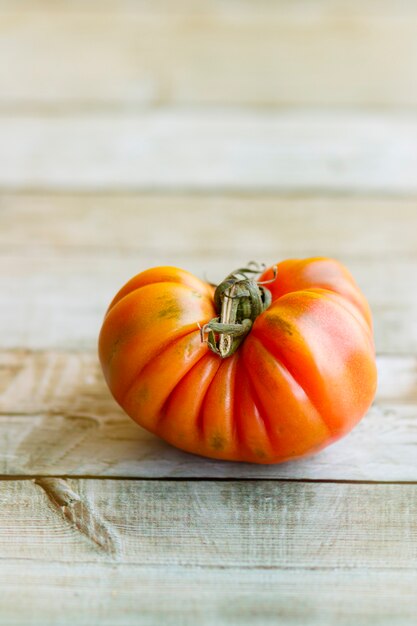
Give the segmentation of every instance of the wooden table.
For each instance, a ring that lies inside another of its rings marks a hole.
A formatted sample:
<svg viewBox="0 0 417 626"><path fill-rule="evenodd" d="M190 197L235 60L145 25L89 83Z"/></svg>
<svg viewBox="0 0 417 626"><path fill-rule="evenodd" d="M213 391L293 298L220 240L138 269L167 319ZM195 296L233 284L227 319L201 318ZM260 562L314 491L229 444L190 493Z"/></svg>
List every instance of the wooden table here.
<svg viewBox="0 0 417 626"><path fill-rule="evenodd" d="M234 625L401 626L417 623L417 114L417 8L413 2L359 0L235 1L64 0L56 4L41 0L1 1L0 5L0 625L217 626ZM250 258L272 263L285 257L333 255L349 266L370 301L374 313L379 375L378 394L369 414L350 436L313 458L279 466L253 466L204 460L175 450L133 424L111 399L97 363L96 344L103 313L115 291L132 275L154 264L179 265L215 282Z"/></svg>

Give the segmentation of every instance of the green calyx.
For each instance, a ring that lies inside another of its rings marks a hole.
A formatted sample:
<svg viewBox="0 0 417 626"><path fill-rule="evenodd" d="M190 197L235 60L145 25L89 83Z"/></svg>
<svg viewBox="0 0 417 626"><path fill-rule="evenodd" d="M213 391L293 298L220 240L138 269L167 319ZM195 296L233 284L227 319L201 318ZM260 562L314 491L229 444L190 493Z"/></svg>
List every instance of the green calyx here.
<svg viewBox="0 0 417 626"><path fill-rule="evenodd" d="M228 275L217 287L214 294L214 300L218 316L200 328L201 339L206 342L211 350L222 358L226 358L232 355L238 348L250 330L257 316L267 309L271 303L272 297L270 292L264 285L275 280L278 268L273 268L274 274L272 280L260 283L255 278L263 271L264 267L252 262L245 268L241 268Z"/></svg>

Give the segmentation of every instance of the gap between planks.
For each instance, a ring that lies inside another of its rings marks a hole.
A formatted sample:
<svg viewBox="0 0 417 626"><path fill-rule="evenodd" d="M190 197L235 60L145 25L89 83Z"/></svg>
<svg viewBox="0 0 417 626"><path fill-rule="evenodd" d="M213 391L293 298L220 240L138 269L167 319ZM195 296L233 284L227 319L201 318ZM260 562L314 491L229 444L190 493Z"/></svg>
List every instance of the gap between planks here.
<svg viewBox="0 0 417 626"><path fill-rule="evenodd" d="M269 482L273 483L326 484L371 485L417 485L417 480L368 480L354 479L308 478L266 477L224 477L197 476L190 475L174 476L120 475L115 476L107 475L93 475L75 474L71 474L8 475L6 474L0 475L0 481L6 482L21 481L32 481L39 482L45 480L90 480L107 481L160 482L187 483L191 482L202 483L232 483L247 482L262 483Z"/></svg>

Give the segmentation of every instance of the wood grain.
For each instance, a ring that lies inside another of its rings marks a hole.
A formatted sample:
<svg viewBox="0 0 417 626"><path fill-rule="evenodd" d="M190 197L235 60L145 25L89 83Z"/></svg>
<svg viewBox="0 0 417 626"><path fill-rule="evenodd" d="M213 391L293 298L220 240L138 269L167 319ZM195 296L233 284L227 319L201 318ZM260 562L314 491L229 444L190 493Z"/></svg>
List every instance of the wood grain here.
<svg viewBox="0 0 417 626"><path fill-rule="evenodd" d="M417 192L417 119L413 113L318 110L273 110L255 111L236 108L190 109L161 108L142 112L108 113L97 115L82 113L66 115L52 114L46 116L5 114L0 117L0 187L13 189L138 190L150 189L163 190L296 191L405 194Z"/></svg>
<svg viewBox="0 0 417 626"><path fill-rule="evenodd" d="M99 331L105 311L115 293L132 276L152 266L171 265L184 268L203 278L207 276L212 282L218 282L228 273L258 255L248 254L249 250L217 252L215 246L207 242L206 252L202 249L200 254L186 251L176 252L162 247L158 251L142 250L139 242L136 252L109 254L104 251L100 254L85 252L42 254L37 252L18 255L0 253L0 344L5 348L56 349L78 349L95 350ZM348 266L366 295L373 311L377 351L392 354L411 354L417 352L417 291L409 287L414 283L417 268L417 260L399 258L394 261L364 258L348 258L338 255ZM276 263L278 254L262 254L262 259L269 264Z"/></svg>
<svg viewBox="0 0 417 626"><path fill-rule="evenodd" d="M95 254L139 254L183 254L185 258L232 255L247 260L252 256L262 260L267 257L275 261L279 258L323 255L334 256L347 260L358 259L377 260L381 263L391 264L398 258L410 260L417 257L417 197L352 196L257 194L223 194L214 192L209 194L159 193L24 193L10 194L2 192L0 196L0 252L22 256L28 253L49 256L54 253L66 256L69 252Z"/></svg>
<svg viewBox="0 0 417 626"><path fill-rule="evenodd" d="M0 7L0 23L3 35L0 41L1 106L16 110L74 107L94 108L98 106L118 107L161 104L292 105L415 106L417 102L417 85L415 80L417 45L417 11L413 2L375 1L353 2L328 0L287 2L283 0L252 3L242 0L219 3L196 0L145 2L61 2L55 5L45 0L18 2L2 1ZM13 58L13 72L9 70Z"/></svg>
<svg viewBox="0 0 417 626"><path fill-rule="evenodd" d="M254 258L271 264L282 258L333 254L349 267L369 300L374 313L377 351L408 354L417 351L417 293L411 288L417 269L416 245L417 209L415 197L407 199L310 197L198 195L52 194L2 194L0 198L0 344L6 347L94 349L103 314L115 292L133 275L152 265L177 265L216 282L232 269Z"/></svg>
<svg viewBox="0 0 417 626"><path fill-rule="evenodd" d="M49 479L38 481L0 481L0 544L1 572L0 624L19 624L125 624L191 624L309 624L316 625L340 623L347 626L368 621L382 626L411 624L417 605L415 593L417 552L413 523L416 513L415 485L366 485L263 482L209 482L78 480ZM24 590L25 602L19 601Z"/></svg>
<svg viewBox="0 0 417 626"><path fill-rule="evenodd" d="M400 569L415 573L417 562L417 546L413 524L417 512L416 485L338 484L268 481L193 481L83 480L50 478L36 481L28 480L1 481L0 554L2 559L15 558L61 562L119 562L145 566L180 565L191 567L283 568Z"/></svg>
<svg viewBox="0 0 417 626"><path fill-rule="evenodd" d="M104 626L179 626L220 626L286 626L290 623L295 626L350 626L369 623L375 626L412 626L417 608L415 589L416 581L415 572L408 570L372 570L356 568L350 570L324 569L307 570L255 568L251 569L186 567L181 565L148 567L115 563L56 563L52 561L34 561L7 560L2 562L0 582L4 591L0 600L1 626L89 626L94 622Z"/></svg>
<svg viewBox="0 0 417 626"><path fill-rule="evenodd" d="M411 0L257 0L177 0L61 0L0 1L0 626L181 626L366 626L412 626L417 612L417 434L417 296L414 286L417 269L417 81L417 7ZM136 426L116 405L103 382L96 355L97 335L105 308L119 286L139 270L158 264L179 265L213 281L253 257L270 264L283 257L334 255L348 265L371 303L375 318L379 379L377 398L368 415L350 436L309 460L268 467L216 462L181 453Z"/></svg>
<svg viewBox="0 0 417 626"><path fill-rule="evenodd" d="M417 481L417 442L416 435L417 413L417 362L415 358L382 357L378 359L379 387L375 404L366 417L350 435L313 458L277 466L264 466L218 462L189 455L173 448L142 429L126 416L111 397L103 380L95 354L46 352L34 353L10 352L0 356L0 473L4 475L81 475L154 478L169 477L212 478L274 478L320 480L385 481Z"/></svg>
<svg viewBox="0 0 417 626"><path fill-rule="evenodd" d="M320 626L338 623L348 626L369 621L382 626L412 624L417 604L415 595L417 550L413 525L416 512L415 485L367 485L260 482L210 482L75 480L50 479L38 481L0 481L0 585L0 623L5 625L84 624L171 624L242 625L287 624Z"/></svg>

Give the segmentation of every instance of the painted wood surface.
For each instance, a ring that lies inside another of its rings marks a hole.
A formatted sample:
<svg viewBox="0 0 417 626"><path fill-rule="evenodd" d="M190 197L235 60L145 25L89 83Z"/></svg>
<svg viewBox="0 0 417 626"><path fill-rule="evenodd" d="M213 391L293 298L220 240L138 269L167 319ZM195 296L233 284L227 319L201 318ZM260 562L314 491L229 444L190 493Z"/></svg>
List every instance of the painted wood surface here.
<svg viewBox="0 0 417 626"><path fill-rule="evenodd" d="M88 255L124 255L128 258L137 254L166 257L183 255L185 259L210 257L213 253L247 260L253 255L261 261L265 258L275 261L280 258L325 255L351 260L378 261L385 268L399 259L411 261L417 258L417 238L414 225L417 220L417 197L307 195L300 193L292 195L274 194L171 193L93 193L23 193L5 193L0 193L0 253L23 257L28 253L38 257L66 256L70 253Z"/></svg>
<svg viewBox="0 0 417 626"><path fill-rule="evenodd" d="M125 565L117 563L56 563L50 559L42 561L3 560L0 572L0 583L4 592L0 601L1 612L0 623L5 626L91 626L93 622L106 626L118 624L122 626L193 626L197 623L203 626L286 626L290 623L299 626L334 626L335 622L343 626L368 623L377 626L409 626L414 623L416 608L416 578L413 570L355 568L346 570L324 569L216 568Z"/></svg>
<svg viewBox="0 0 417 626"><path fill-rule="evenodd" d="M286 483L274 481L217 482L135 481L41 479L0 483L0 539L1 571L0 624L147 624L242 624L335 624L373 623L379 625L410 624L417 606L415 593L417 556L413 523L416 513L415 485L365 485ZM25 603L18 597L25 588Z"/></svg>
<svg viewBox="0 0 417 626"><path fill-rule="evenodd" d="M417 609L417 451L417 296L414 287L417 268L417 82L417 7L411 0L257 0L177 0L78 0L53 3L44 0L0 0L0 626L137 626L289 626L413 626ZM273 467L214 462L178 452L138 427L116 406L104 384L96 357L97 333L108 301L127 278L150 265L175 264L215 281L253 257L271 264L284 257L333 255L348 265L370 302L374 313L379 375L378 395L368 415L350 436L311 459Z"/></svg>
<svg viewBox="0 0 417 626"><path fill-rule="evenodd" d="M214 248L205 255L189 255L185 253L170 253L163 247L160 251L141 253L140 249L132 254L77 254L43 256L36 253L19 256L5 254L0 256L0 281L2 288L0 294L0 340L3 348L58 349L95 350L99 331L105 311L116 292L134 275L150 267L161 265L172 265L186 269L198 276L218 282L234 269L248 262L247 252L218 254ZM372 306L377 350L384 353L408 355L417 351L417 291L413 289L417 268L417 261L398 259L391 263L357 258L346 261ZM277 262L277 255L262 256L269 265Z"/></svg>
<svg viewBox="0 0 417 626"><path fill-rule="evenodd" d="M242 108L175 109L162 107L139 112L104 112L100 114L82 113L38 115L6 113L0 116L0 187L15 189L138 190L216 190L375 193L403 194L417 192L417 117L411 111L381 112L346 110L267 109L260 111Z"/></svg>
<svg viewBox="0 0 417 626"><path fill-rule="evenodd" d="M377 352L410 354L417 350L417 291L411 288L417 271L417 207L415 198L401 199L309 197L196 195L166 195L22 194L12 195L2 194L0 198L0 344L6 348L26 347L33 349L54 348L95 350L98 332L105 310L116 291L134 274L154 265L177 265L216 283L233 269L253 258L271 264L283 258L296 258L313 255L334 255L348 266L369 300L374 314Z"/></svg>
<svg viewBox="0 0 417 626"><path fill-rule="evenodd" d="M88 353L28 352L3 352L0 361L0 474L21 476L46 475L91 475L146 478L176 477L205 478L269 478L368 481L404 481L417 482L416 430L417 422L417 363L414 357L382 357L378 358L379 388L375 403L363 421L349 436L310 459L280 465L264 466L214 461L193 456L174 449L138 426L124 414L112 398L104 382L96 355Z"/></svg>
<svg viewBox="0 0 417 626"><path fill-rule="evenodd" d="M417 513L417 485L367 485L266 481L160 481L40 478L33 480L1 481L0 552L2 560L17 558L37 560L51 559L56 562L115 562L145 566L182 565L190 567L330 569L377 568L409 570L409 575L416 574L417 556L413 521Z"/></svg>
<svg viewBox="0 0 417 626"><path fill-rule="evenodd" d="M0 107L7 110L48 110L78 107L90 109L162 104L290 105L416 106L417 102L417 84L415 80L417 13L415 2L398 0L350 2L346 0L246 1L205 2L198 0L143 2L122 1L50 2L46 0L12 1L0 2L0 73L2 77Z"/></svg>

